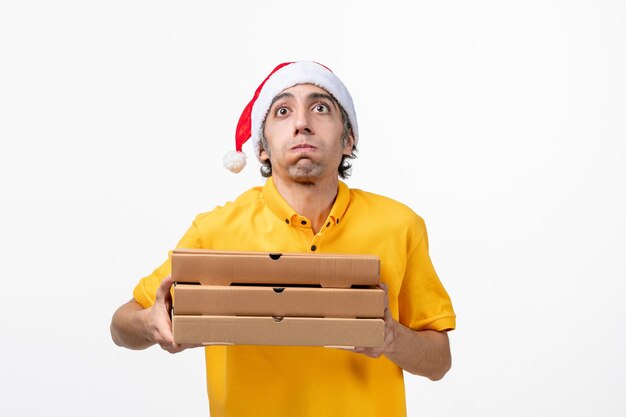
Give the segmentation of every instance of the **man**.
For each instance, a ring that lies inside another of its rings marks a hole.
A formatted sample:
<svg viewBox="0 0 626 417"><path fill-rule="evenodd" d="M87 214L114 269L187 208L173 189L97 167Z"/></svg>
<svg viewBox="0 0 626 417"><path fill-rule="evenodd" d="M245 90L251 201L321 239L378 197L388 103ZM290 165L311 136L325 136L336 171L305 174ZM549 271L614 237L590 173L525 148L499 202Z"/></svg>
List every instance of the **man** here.
<svg viewBox="0 0 626 417"><path fill-rule="evenodd" d="M312 61L280 64L261 84L239 120L236 138L236 151L225 158L225 166L238 173L246 163L241 150L243 143L251 138L264 175L269 177L264 186L251 189L233 201L197 217L177 247L276 252L323 252L379 255L381 262L381 279L388 294L388 303L385 312L385 342L382 348L358 348L346 350L317 347L251 346L213 346L205 348L208 391L212 416L406 416L403 370L435 380L441 379L450 367L451 360L447 332L455 327L455 317L448 295L438 279L429 257L426 230L422 219L407 207L387 198L358 190L350 190L337 176L345 177L358 140L358 128L353 102L345 86L328 68ZM113 317L110 331L116 344L133 349L142 349L155 344L172 353L188 348L173 343L169 314L171 281L169 260L136 285L133 300L120 307Z"/></svg>

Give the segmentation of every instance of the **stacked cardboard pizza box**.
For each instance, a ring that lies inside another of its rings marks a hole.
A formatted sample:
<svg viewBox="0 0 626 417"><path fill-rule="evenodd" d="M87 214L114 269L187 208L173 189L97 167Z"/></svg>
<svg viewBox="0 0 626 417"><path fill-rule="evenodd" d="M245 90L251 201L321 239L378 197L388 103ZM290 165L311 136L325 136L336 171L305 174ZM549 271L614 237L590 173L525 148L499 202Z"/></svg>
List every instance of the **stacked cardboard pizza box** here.
<svg viewBox="0 0 626 417"><path fill-rule="evenodd" d="M172 253L172 275L174 282L172 323L175 342L180 343L232 345L354 346L377 347L383 346L385 296L383 290L378 287L380 266L378 257L367 255L338 255L332 254L239 252L178 249Z"/></svg>

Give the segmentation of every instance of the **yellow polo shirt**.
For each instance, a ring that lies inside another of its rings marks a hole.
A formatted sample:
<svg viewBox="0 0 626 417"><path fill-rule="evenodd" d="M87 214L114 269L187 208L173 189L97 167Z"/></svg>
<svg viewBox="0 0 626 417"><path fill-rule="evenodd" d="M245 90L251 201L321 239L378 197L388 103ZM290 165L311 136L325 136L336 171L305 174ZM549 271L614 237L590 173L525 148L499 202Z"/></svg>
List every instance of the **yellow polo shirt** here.
<svg viewBox="0 0 626 417"><path fill-rule="evenodd" d="M348 187L341 181L336 200L324 226L316 236L312 231L310 220L296 213L279 194L271 178L261 187L252 188L233 201L197 217L176 247L250 251L373 254L381 258L381 281L388 285L390 310L395 319L415 330L431 329L441 331L455 329L455 315L448 295L437 276L429 257L427 236L424 221L408 207L388 198ZM404 384L402 370L385 357L375 359L351 352L320 347L240 346L211 346L205 348L207 383L211 417L237 417L378 416L393 417L406 415ZM134 291L134 297L144 308L152 305L161 280L171 273L168 259L151 274L140 281Z"/></svg>

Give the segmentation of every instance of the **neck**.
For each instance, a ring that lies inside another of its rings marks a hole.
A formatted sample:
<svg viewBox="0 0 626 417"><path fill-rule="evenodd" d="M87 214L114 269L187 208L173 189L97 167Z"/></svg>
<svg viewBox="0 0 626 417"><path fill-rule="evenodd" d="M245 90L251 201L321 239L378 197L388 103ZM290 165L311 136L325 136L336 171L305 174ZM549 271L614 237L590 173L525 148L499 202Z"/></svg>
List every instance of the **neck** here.
<svg viewBox="0 0 626 417"><path fill-rule="evenodd" d="M308 218L311 222L313 233L317 234L325 222L331 210L337 195L338 189L338 179L335 177L328 180L311 183L300 183L292 181L285 181L279 177L274 176L273 180L277 190L290 206L299 214Z"/></svg>

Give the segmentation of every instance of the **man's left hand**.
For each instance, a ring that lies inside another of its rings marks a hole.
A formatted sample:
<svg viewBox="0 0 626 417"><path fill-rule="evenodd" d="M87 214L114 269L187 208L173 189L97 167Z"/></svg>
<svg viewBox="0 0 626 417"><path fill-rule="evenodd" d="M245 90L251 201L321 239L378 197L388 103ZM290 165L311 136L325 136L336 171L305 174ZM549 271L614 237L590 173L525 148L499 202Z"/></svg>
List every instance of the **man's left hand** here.
<svg viewBox="0 0 626 417"><path fill-rule="evenodd" d="M378 283L379 288L383 289L385 293L385 299L384 320L385 324L384 337L384 343L382 347L355 347L351 350L357 353L361 353L373 358L377 358L386 353L391 346L394 340L394 332L395 326L399 323L393 318L389 308L389 302L388 289L387 285L383 283Z"/></svg>
<svg viewBox="0 0 626 417"><path fill-rule="evenodd" d="M383 346L378 348L364 347L356 347L348 350L366 355L373 358L379 358L382 354L404 370L416 375L421 375L433 380L440 380L451 367L451 357L448 336L445 331L425 330L415 331L401 324L393 318L389 306L388 287L381 282L378 286L385 291L385 308L384 312L385 332Z"/></svg>

